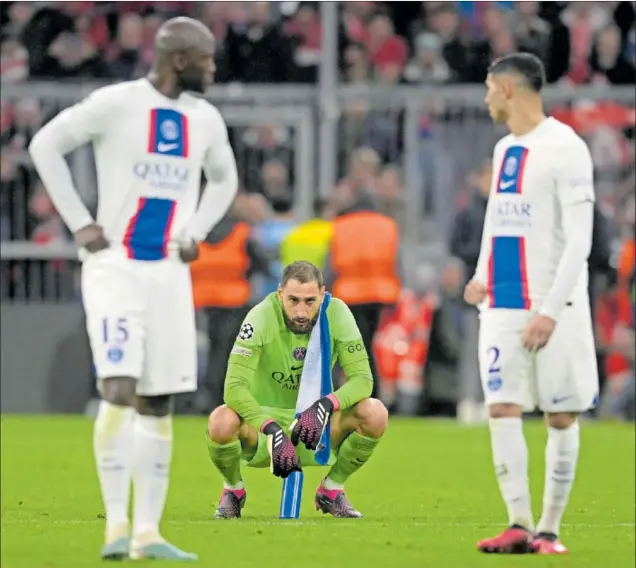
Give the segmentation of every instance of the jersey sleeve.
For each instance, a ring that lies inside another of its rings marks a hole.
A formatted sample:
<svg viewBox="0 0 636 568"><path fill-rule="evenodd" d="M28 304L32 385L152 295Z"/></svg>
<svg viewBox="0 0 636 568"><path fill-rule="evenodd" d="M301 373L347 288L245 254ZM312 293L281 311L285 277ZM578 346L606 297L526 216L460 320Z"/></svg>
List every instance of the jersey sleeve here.
<svg viewBox="0 0 636 568"><path fill-rule="evenodd" d="M595 199L594 193L593 164L590 152L584 141L575 134L562 149L562 153L556 167L555 176L555 185L557 197L562 206L588 201L593 203Z"/></svg>
<svg viewBox="0 0 636 568"><path fill-rule="evenodd" d="M332 327L331 332L334 338L336 356L347 378L345 383L333 393L338 400L340 409L348 409L371 395L373 384L373 379L369 362L369 358L358 327L352 313L345 303L335 297L332 301L333 309Z"/></svg>
<svg viewBox="0 0 636 568"><path fill-rule="evenodd" d="M540 309L540 313L556 321L562 312L575 287L579 277L584 268L592 246L594 209L593 167L590 152L582 139L573 136L564 148L556 166L555 183L557 198L561 206L561 222L565 241L565 245L559 261L553 283L547 296Z"/></svg>
<svg viewBox="0 0 636 568"><path fill-rule="evenodd" d="M484 221L480 250L475 273L472 277L477 281L485 285L488 283L488 263L491 252L491 242L490 211L492 200L488 199ZM500 167L503 139L495 147L493 152L492 171L493 172L490 191L491 195L497 191L496 186L498 182L498 177L496 174Z"/></svg>
<svg viewBox="0 0 636 568"><path fill-rule="evenodd" d="M93 92L81 101L74 105L65 109L44 126L40 132L50 135L53 131L59 134L60 150L67 153L91 141L95 141L104 135L115 117L123 97L121 86L112 86L99 89Z"/></svg>
<svg viewBox="0 0 636 568"><path fill-rule="evenodd" d="M248 313L241 326L229 357L225 383L224 398L227 405L231 408L244 420L259 431L262 425L268 418L251 392L251 386L257 378L257 371L261 354L266 342L267 336L263 305L259 304Z"/></svg>
<svg viewBox="0 0 636 568"><path fill-rule="evenodd" d="M201 242L228 211L238 191L238 174L234 154L229 141L227 127L224 120L218 110L212 106L208 105L208 119L205 127L209 134L209 143L205 155L203 166L207 182L196 213L190 222L188 228L189 236L197 242Z"/></svg>
<svg viewBox="0 0 636 568"><path fill-rule="evenodd" d="M90 141L98 140L105 132L109 123L116 114L119 101L118 92L111 86L94 92L82 101L64 110L43 127L34 137L28 149L33 163L57 210L73 234L83 227L92 223L93 219L80 197L73 183L72 177L64 156Z"/></svg>

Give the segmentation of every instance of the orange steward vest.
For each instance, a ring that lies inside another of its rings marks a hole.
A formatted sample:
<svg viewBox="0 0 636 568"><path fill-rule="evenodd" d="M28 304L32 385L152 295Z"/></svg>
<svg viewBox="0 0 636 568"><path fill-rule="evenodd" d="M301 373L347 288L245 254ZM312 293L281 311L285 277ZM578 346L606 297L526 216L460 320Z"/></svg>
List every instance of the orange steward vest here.
<svg viewBox="0 0 636 568"><path fill-rule="evenodd" d="M397 273L397 265L399 241L399 230L395 221L387 216L373 212L357 212L337 218L334 222L332 244L332 265L337 276L332 293L346 303L351 305L377 303L392 304L398 300L401 286Z"/></svg>
<svg viewBox="0 0 636 568"><path fill-rule="evenodd" d="M247 241L251 231L250 226L246 223L237 223L230 234L221 242L214 244L202 242L199 249L199 257L191 265L191 272L193 283L193 296L195 308L210 307L225 307L229 308L245 306L250 296L250 286L245 275L249 265L249 259L247 253Z"/></svg>

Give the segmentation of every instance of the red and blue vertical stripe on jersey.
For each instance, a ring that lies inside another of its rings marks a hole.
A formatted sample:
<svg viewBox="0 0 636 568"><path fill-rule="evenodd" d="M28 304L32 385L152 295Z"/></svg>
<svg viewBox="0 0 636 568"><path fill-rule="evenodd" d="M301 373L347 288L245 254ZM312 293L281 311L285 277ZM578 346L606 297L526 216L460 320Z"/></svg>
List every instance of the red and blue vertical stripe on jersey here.
<svg viewBox="0 0 636 568"><path fill-rule="evenodd" d="M167 257L167 249L176 208L176 202L168 199L143 197L139 199L136 214L130 219L124 238L124 245L127 251L127 258L145 261L157 261Z"/></svg>
<svg viewBox="0 0 636 568"><path fill-rule="evenodd" d="M492 238L488 270L488 285L490 296L490 307L495 308L520 309L530 309L531 304L528 287L525 238L521 236L496 236ZM503 158L497 181L497 194L521 194L523 190L523 182L525 166L528 155L528 149L522 146L513 146L508 148Z"/></svg>
<svg viewBox="0 0 636 568"><path fill-rule="evenodd" d="M150 111L150 121L148 147L148 153L187 158L189 154L189 132L187 116L173 109L155 108Z"/></svg>

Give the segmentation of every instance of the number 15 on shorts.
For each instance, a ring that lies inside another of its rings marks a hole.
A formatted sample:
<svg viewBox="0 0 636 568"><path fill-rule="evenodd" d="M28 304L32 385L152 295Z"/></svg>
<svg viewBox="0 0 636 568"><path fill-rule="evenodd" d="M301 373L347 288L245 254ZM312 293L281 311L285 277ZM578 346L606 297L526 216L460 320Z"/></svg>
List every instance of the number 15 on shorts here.
<svg viewBox="0 0 636 568"><path fill-rule="evenodd" d="M102 318L102 339L107 351L107 357L110 362L115 363L120 362L124 356L124 346L127 342L129 338L128 318L120 317L118 318Z"/></svg>

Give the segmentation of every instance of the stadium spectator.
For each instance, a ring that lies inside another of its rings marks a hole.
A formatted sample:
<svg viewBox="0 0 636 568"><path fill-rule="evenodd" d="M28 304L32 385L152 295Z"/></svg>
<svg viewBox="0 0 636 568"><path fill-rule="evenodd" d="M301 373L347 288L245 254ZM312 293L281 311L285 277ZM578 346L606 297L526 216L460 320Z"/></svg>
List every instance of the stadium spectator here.
<svg viewBox="0 0 636 568"><path fill-rule="evenodd" d="M568 30L569 48L569 66L566 78L568 82L575 84L584 84L590 80L591 72L589 61L595 35L609 23L609 16L607 8L603 6L603 2L586 2L579 1L570 3L560 16Z"/></svg>
<svg viewBox="0 0 636 568"><path fill-rule="evenodd" d="M234 133L242 147L242 151L237 154L237 163L243 174L243 180L246 190L254 192L263 191L262 167L265 162L275 159L286 165L288 176L294 175L291 169L293 149L293 141L291 131L286 126L264 123L241 129L235 129Z"/></svg>
<svg viewBox="0 0 636 568"><path fill-rule="evenodd" d="M590 64L593 82L616 84L634 84L636 71L633 65L626 61L623 55L622 50L620 29L615 24L610 24L597 34L595 44L590 57Z"/></svg>
<svg viewBox="0 0 636 568"><path fill-rule="evenodd" d="M377 2L361 1L355 2L342 2L342 21L346 37L348 41L356 43L366 43L369 38L368 24L369 24L377 7Z"/></svg>
<svg viewBox="0 0 636 568"><path fill-rule="evenodd" d="M492 173L492 161L484 161L479 176L473 176L474 191L471 200L468 205L461 209L456 216L451 234L449 249L451 254L461 260L464 264L467 279L471 278L475 271L480 251L482 234L488 199L491 186Z"/></svg>
<svg viewBox="0 0 636 568"><path fill-rule="evenodd" d="M401 69L406 62L408 50L405 40L395 33L393 24L388 14L384 12L377 12L372 18L368 27L368 39L366 43L369 53L371 62L376 72L382 73L387 67L392 70L396 68Z"/></svg>
<svg viewBox="0 0 636 568"><path fill-rule="evenodd" d="M415 39L415 55L411 60L404 70L404 78L407 83L414 84L430 83L439 84L449 82L452 76L451 70L442 55L443 44L440 37L430 32L422 32Z"/></svg>
<svg viewBox="0 0 636 568"><path fill-rule="evenodd" d="M0 78L3 83L21 83L28 79L29 74L28 53L25 47L14 37L9 37L2 41L0 48Z"/></svg>
<svg viewBox="0 0 636 568"><path fill-rule="evenodd" d="M288 169L283 162L277 159L270 159L263 165L261 173L262 185L262 192L268 199L272 200L277 197L283 200L291 201L293 191L289 184Z"/></svg>
<svg viewBox="0 0 636 568"><path fill-rule="evenodd" d="M361 147L354 151L349 162L349 171L341 183L346 187L354 200L369 200L374 193L378 174L381 163L379 155L372 149L368 147Z"/></svg>
<svg viewBox="0 0 636 568"><path fill-rule="evenodd" d="M515 2L515 10L512 20L512 28L516 42L521 50L533 53L543 60L548 59L550 45L551 27L546 21L539 17L540 2L529 0L531 1Z"/></svg>
<svg viewBox="0 0 636 568"><path fill-rule="evenodd" d="M344 70L342 80L346 83L352 84L369 82L372 78L372 70L367 47L362 43L350 43L347 47L344 53Z"/></svg>
<svg viewBox="0 0 636 568"><path fill-rule="evenodd" d="M270 275L259 278L259 282L255 286L259 297L263 297L277 290L284 266L280 263L280 250L282 242L298 223L294 220L292 195L287 192L276 191L272 193L266 194L271 204L272 215L260 223L256 224L253 229L253 235L255 239L261 246L270 267Z"/></svg>
<svg viewBox="0 0 636 568"><path fill-rule="evenodd" d="M144 52L144 20L137 14L130 13L122 15L119 22L117 39L111 47L107 58L110 62L111 73L114 77L125 80L130 80L144 76L149 71L150 59Z"/></svg>
<svg viewBox="0 0 636 568"><path fill-rule="evenodd" d="M384 167L377 177L374 192L374 196L377 207L377 211L395 220L400 228L403 237L406 225L406 204L402 184L401 173L398 167L394 165L389 165Z"/></svg>
<svg viewBox="0 0 636 568"><path fill-rule="evenodd" d="M226 82L259 83L283 83L288 82L292 79L294 71L292 56L292 41L284 34L279 25L272 21L269 2L250 2L247 7L248 16L246 25L232 23L229 28L225 40L225 57L223 67L218 70L219 80Z"/></svg>
<svg viewBox="0 0 636 568"><path fill-rule="evenodd" d="M459 361L463 336L463 322L465 315L465 306L462 296L465 277L463 262L455 258L446 259L441 272L440 285L436 307L432 319L427 358L424 374L426 378L424 388L424 414L455 417L459 390L458 377Z"/></svg>
<svg viewBox="0 0 636 568"><path fill-rule="evenodd" d="M306 2L302 2L295 13L285 25L285 31L292 41L292 55L295 68L291 78L293 82L304 83L316 83L318 76L318 72L321 54L322 28L317 5Z"/></svg>
<svg viewBox="0 0 636 568"><path fill-rule="evenodd" d="M472 47L471 65L472 73L471 80L476 83L483 79L487 75L490 62L497 58L517 50L517 46L511 30L508 18L508 13L503 11L501 8L495 5L490 5L483 10L484 38L474 43Z"/></svg>
<svg viewBox="0 0 636 568"><path fill-rule="evenodd" d="M453 73L453 80L459 82L467 82L471 80L473 76L469 54L469 49L460 35L461 20L457 11L453 4L445 2L439 2L435 8L430 10L428 14L429 19L428 29L438 35L441 39L443 44L442 53L445 61ZM484 81L482 76L479 81Z"/></svg>

